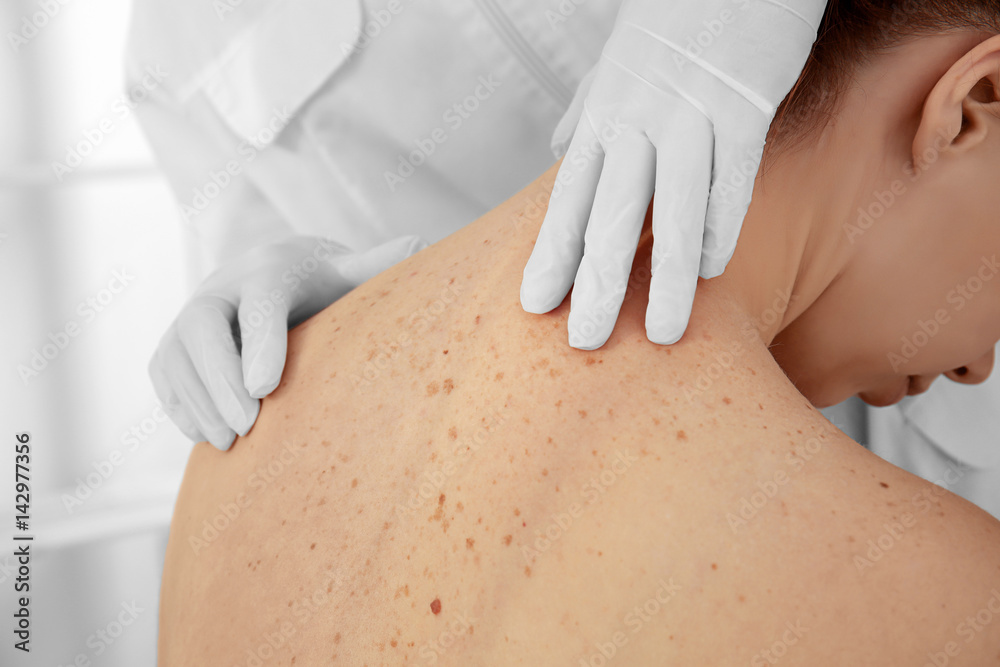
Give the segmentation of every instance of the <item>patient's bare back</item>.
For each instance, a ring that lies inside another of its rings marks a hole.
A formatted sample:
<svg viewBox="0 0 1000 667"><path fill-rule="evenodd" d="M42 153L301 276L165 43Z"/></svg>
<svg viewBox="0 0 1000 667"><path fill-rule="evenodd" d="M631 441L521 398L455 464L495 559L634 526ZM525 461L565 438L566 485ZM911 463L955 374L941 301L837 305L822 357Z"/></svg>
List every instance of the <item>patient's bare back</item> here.
<svg viewBox="0 0 1000 667"><path fill-rule="evenodd" d="M725 300L701 291L686 339L672 348L651 345L644 336L643 263L638 262L615 335L599 352L580 352L565 345L566 304L548 316L526 315L517 304L520 274L541 220L552 171L520 195L460 232L362 286L289 334L289 361L280 387L265 400L253 431L224 454L203 443L191 456L172 526L161 601L160 665L350 664L535 665L919 664L946 650L950 665L983 663L999 654L1000 616L967 639L956 627L988 605L1000 581L997 524L973 507L877 459L826 422L785 379L764 347L730 317Z"/></svg>

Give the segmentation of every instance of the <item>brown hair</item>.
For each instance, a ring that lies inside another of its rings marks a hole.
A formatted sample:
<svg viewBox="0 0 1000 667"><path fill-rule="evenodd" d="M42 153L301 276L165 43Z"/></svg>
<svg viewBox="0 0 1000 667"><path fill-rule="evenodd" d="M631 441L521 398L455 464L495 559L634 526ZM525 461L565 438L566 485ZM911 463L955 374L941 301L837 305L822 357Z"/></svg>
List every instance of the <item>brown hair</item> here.
<svg viewBox="0 0 1000 667"><path fill-rule="evenodd" d="M768 136L768 144L776 143L778 148L786 148L808 139L825 124L824 120L836 112L838 103L855 70L882 52L912 37L956 30L978 30L1000 33L1000 0L830 0L818 33L818 37L799 80L779 107Z"/></svg>

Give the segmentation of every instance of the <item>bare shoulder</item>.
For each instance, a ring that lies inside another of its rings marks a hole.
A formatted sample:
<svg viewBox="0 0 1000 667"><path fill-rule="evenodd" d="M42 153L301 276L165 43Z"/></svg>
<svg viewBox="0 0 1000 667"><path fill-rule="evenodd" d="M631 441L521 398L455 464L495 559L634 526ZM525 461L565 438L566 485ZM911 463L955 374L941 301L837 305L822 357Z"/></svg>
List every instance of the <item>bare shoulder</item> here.
<svg viewBox="0 0 1000 667"><path fill-rule="evenodd" d="M858 526L851 547L851 567L859 584L885 596L883 631L909 640L893 644L883 641L875 651L890 651L895 664L962 665L1000 664L1000 523L983 510L946 489L911 474L863 450L856 454L860 464L857 489Z"/></svg>

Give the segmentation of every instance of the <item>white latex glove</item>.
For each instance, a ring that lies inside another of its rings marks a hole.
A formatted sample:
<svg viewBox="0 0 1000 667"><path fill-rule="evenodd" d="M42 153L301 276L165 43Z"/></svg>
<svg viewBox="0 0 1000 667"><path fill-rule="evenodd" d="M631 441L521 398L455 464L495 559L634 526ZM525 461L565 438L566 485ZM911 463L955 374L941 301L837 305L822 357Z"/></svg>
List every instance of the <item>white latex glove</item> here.
<svg viewBox="0 0 1000 667"><path fill-rule="evenodd" d="M721 275L732 256L749 204L767 133L777 107L795 83L812 48L827 0L625 0L610 38L594 71L585 79L569 111L581 114L559 173L541 230L523 276L520 301L527 312L545 313L560 305L572 285L569 344L580 349L597 349L608 340L621 307L645 215L655 186L653 269L645 328L650 341L667 345L680 339L687 327L699 274L706 279ZM562 140L557 129L554 147ZM565 134L566 118L559 128Z"/></svg>
<svg viewBox="0 0 1000 667"><path fill-rule="evenodd" d="M155 390L169 416L186 436L196 441L207 440L222 451L231 447L237 433L245 436L258 416L260 400L279 385L286 358L288 330L328 306L358 285L425 247L427 242L413 236L401 237L363 253L356 253L328 239L299 236L255 248L220 268L202 283L164 335L148 368ZM242 355L235 341L241 340Z"/></svg>

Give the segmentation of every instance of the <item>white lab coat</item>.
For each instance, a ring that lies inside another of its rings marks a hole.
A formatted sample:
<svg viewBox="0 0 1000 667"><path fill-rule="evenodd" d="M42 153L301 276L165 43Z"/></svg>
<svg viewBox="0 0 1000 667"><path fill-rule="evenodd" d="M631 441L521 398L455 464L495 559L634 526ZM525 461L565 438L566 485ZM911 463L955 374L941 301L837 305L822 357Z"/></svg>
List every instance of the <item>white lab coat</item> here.
<svg viewBox="0 0 1000 667"><path fill-rule="evenodd" d="M210 268L256 244L292 233L326 235L360 251L401 235L416 234L431 242L442 239L511 196L551 164L550 137L581 79L597 60L622 0L136 0L128 63L129 78L137 83L151 67L167 73L164 81L137 112L182 205L192 248L208 252L203 264ZM941 379L928 393L887 409L854 410L855 417L836 417L849 433L898 466L945 485L1000 517L1000 378L972 389ZM965 471L956 482L949 468Z"/></svg>
<svg viewBox="0 0 1000 667"><path fill-rule="evenodd" d="M164 82L137 113L180 201L187 228L209 252L208 264L213 266L255 244L291 233L325 235L359 252L401 235L415 234L431 242L442 239L510 197L553 163L549 140L583 76L597 62L622 0L136 0L128 60L129 79L138 80L150 66L167 71Z"/></svg>
<svg viewBox="0 0 1000 667"><path fill-rule="evenodd" d="M935 483L965 498L1000 519L1000 369L996 369L985 383L978 385L966 385L954 382L944 377L938 378L924 394L904 398L899 404L883 408L863 406L858 398L824 412L841 428L876 454L901 468ZM995 351L1000 355L1000 344Z"/></svg>

